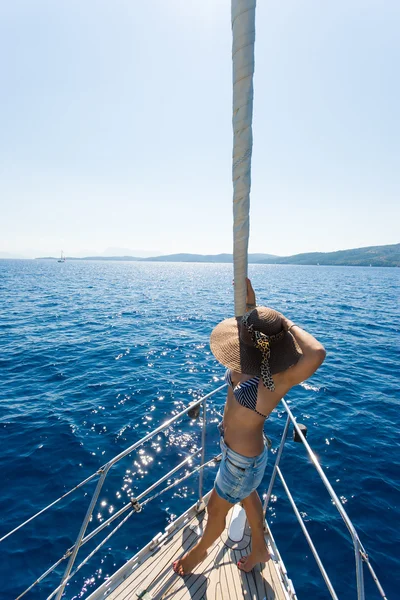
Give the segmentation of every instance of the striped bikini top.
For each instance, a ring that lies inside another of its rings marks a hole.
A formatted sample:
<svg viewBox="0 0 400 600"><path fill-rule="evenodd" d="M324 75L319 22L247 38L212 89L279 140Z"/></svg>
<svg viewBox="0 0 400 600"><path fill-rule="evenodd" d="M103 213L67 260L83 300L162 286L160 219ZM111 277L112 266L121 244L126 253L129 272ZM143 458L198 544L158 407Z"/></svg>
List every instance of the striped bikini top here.
<svg viewBox="0 0 400 600"><path fill-rule="evenodd" d="M256 376L246 381L240 383L234 386L232 380L231 370L229 368L225 374L225 381L232 389L235 399L243 406L254 411L261 416L268 419L268 416L263 414L256 410L258 387L260 377Z"/></svg>

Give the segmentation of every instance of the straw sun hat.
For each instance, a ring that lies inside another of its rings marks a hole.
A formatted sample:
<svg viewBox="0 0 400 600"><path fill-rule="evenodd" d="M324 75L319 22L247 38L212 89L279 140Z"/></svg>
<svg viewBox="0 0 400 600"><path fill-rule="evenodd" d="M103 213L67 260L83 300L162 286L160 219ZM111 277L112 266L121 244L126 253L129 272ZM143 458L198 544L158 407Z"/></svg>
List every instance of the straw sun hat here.
<svg viewBox="0 0 400 600"><path fill-rule="evenodd" d="M284 371L298 362L302 354L298 345L291 333L282 329L282 314L268 307L259 306L242 317L237 317L226 319L219 323L211 333L210 342L211 351L220 363L234 371L250 375L261 376L265 387L271 390L275 389L271 375Z"/></svg>

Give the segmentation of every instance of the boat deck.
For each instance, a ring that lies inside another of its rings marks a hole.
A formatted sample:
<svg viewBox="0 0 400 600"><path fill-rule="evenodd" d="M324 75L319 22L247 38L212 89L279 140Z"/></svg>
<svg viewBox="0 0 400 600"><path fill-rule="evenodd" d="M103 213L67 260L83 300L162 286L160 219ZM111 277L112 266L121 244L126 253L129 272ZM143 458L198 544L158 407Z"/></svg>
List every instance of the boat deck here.
<svg viewBox="0 0 400 600"><path fill-rule="evenodd" d="M181 577L174 573L171 562L183 555L196 544L203 531L208 515L204 509L199 513L192 507L188 512L167 528L165 534L155 539L90 596L90 600L105 598L116 600L128 600L142 598L146 600L165 600L169 599L182 600L251 600L287 600L296 598L291 582L287 578L286 572L270 533L266 532L266 539L273 558L265 564L259 564L249 573L245 573L236 568L237 561L251 551L251 533L247 523L239 532L240 540L235 542L229 537L229 529L233 518L237 517L238 507L234 514L234 507L228 512L226 529L220 537L209 550L206 558L195 569L191 574Z"/></svg>

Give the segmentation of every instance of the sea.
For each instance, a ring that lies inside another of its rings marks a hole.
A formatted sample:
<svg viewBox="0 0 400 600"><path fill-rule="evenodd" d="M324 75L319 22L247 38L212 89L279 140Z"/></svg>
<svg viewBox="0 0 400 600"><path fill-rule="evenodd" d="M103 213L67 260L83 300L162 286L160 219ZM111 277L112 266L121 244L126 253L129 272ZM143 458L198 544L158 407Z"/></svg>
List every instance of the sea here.
<svg viewBox="0 0 400 600"><path fill-rule="evenodd" d="M210 353L209 334L218 321L233 315L232 265L179 263L30 260L0 260L0 537L83 481L120 452L223 383L224 369ZM322 342L328 352L324 364L309 380L291 390L286 399L298 421L307 426L307 438L357 531L389 600L399 598L400 551L399 327L400 268L250 265L249 271L259 303L279 310ZM74 543L94 489L93 479L0 543L0 597L9 600L22 593ZM291 431L282 456L281 469L340 600L356 599L355 560L350 535L301 444L293 441ZM155 497L121 527L71 579L66 592L66 598L85 598L131 556L198 499L199 476L193 472L198 459L193 457L191 466L149 494ZM201 421L185 416L113 466L100 495L87 531L91 531L201 446ZM280 481L276 482L268 512L270 526L299 600L320 600L330 597ZM221 391L209 400L207 411L206 460L219 454L217 423L221 420L226 391ZM265 431L274 443L259 494L265 494L285 421L285 412L280 405L265 423ZM31 599L46 598L59 583L66 561L24 596ZM112 529L108 528L79 550L77 566ZM213 464L204 471L204 493L212 488L217 467ZM369 572L365 570L366 598L380 598ZM176 479L190 473L179 485L158 494Z"/></svg>

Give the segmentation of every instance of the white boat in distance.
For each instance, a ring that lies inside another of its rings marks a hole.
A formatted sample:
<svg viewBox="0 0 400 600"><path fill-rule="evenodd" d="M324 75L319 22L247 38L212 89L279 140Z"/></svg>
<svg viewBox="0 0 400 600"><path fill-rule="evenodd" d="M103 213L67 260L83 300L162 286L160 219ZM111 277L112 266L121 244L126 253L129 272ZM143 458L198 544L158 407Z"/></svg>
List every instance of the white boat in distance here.
<svg viewBox="0 0 400 600"><path fill-rule="evenodd" d="M65 256L63 252L64 251L61 251L61 255L59 259L58 260L59 263L64 263L66 261Z"/></svg>

